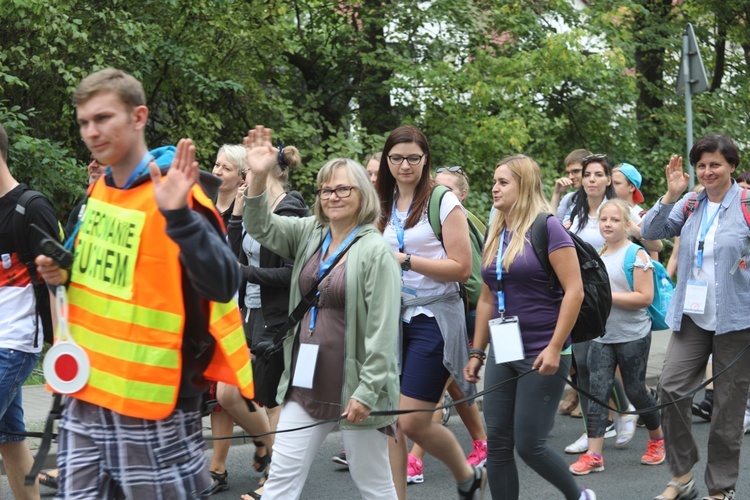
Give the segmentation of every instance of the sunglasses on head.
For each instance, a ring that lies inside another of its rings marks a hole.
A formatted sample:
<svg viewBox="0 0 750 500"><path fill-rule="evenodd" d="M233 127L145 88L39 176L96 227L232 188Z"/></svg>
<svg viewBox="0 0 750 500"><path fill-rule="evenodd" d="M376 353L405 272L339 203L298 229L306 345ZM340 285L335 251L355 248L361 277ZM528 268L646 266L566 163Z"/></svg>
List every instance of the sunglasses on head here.
<svg viewBox="0 0 750 500"><path fill-rule="evenodd" d="M449 167L441 167L437 169L436 168L436 173L441 173L446 171L454 173L459 173L464 174L463 170L461 166L453 166Z"/></svg>
<svg viewBox="0 0 750 500"><path fill-rule="evenodd" d="M583 157L582 164L585 164L590 163L596 161L608 161L607 155L605 154L594 154Z"/></svg>

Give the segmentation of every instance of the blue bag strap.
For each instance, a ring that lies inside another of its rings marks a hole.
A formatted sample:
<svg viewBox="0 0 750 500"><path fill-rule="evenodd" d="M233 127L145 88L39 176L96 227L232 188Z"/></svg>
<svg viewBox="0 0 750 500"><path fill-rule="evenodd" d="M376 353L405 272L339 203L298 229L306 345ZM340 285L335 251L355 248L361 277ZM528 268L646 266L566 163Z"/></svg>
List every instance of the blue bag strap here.
<svg viewBox="0 0 750 500"><path fill-rule="evenodd" d="M634 289L634 281L633 272L635 261L637 257L637 252L642 248L634 243L630 243L629 247L627 248L624 260L624 269L628 284L632 292Z"/></svg>

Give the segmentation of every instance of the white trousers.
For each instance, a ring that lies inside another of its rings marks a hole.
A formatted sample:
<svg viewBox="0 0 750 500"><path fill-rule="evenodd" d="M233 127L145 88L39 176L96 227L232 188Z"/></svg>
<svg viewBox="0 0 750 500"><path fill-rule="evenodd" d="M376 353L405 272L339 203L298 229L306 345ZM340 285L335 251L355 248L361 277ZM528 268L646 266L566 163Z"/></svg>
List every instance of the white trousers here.
<svg viewBox="0 0 750 500"><path fill-rule="evenodd" d="M293 432L277 434L274 443L270 475L263 490L263 500L279 500L299 499L311 466L325 438L335 427L336 423L327 423L321 425ZM376 430L342 430L341 432L350 472L362 498L366 500L373 499L397 499L389 462L387 436ZM298 403L290 401L282 406L278 427L278 431L309 425L318 421L307 414Z"/></svg>

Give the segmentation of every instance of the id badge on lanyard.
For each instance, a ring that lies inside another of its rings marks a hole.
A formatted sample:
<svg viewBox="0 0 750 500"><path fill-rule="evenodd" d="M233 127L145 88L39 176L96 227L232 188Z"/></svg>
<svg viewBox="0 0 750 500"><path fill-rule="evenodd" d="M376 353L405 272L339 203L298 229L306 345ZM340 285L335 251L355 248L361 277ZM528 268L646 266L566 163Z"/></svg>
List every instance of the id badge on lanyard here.
<svg viewBox="0 0 750 500"><path fill-rule="evenodd" d="M520 360L524 358L524 349L518 317L514 316L505 317L505 302L502 275L502 263L504 255L504 248L505 230L504 228L499 238L496 262L497 290L497 297L498 311L500 318L493 319L489 321L489 326L493 351L495 357L496 363L502 363Z"/></svg>

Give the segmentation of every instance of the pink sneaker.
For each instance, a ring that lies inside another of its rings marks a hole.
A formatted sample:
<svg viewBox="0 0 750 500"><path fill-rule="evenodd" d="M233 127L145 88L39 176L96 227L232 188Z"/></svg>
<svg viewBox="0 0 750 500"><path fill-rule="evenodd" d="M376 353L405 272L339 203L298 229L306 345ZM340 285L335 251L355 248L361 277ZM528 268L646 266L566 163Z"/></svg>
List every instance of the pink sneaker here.
<svg viewBox="0 0 750 500"><path fill-rule="evenodd" d="M423 467L423 462L415 457L411 454L408 455L407 474L407 484L419 484L424 482Z"/></svg>
<svg viewBox="0 0 750 500"><path fill-rule="evenodd" d="M469 453L467 459L467 463L476 467L484 467L487 460L487 440L474 440L472 444L473 444L473 451Z"/></svg>

